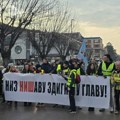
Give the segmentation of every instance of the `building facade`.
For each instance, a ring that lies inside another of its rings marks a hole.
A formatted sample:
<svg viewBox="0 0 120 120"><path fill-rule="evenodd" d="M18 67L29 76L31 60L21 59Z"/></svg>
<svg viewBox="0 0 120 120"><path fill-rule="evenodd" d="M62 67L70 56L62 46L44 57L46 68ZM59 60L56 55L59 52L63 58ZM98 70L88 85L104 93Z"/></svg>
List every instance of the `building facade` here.
<svg viewBox="0 0 120 120"><path fill-rule="evenodd" d="M12 49L11 55L11 59L16 61L18 62L22 60L31 59L35 59L39 60L37 58L38 56L36 51L29 40L28 41L27 34L25 31L24 33L22 33L18 40L16 42L13 48ZM83 42L81 41L84 40L86 41L86 53L89 58L95 58L96 60L100 60L101 57L102 59L103 51L103 46L102 39L99 37L90 37L86 38L82 37L83 36L79 33L64 33L62 34L69 36L67 37L71 37L69 38L74 41L79 42L79 44ZM48 55L51 59L55 59L56 57L58 58L59 56L58 51L54 48L52 48ZM76 54L77 56L79 49L80 48L74 47L78 49L76 50L75 48L74 52L70 51L69 55L72 55L72 53Z"/></svg>
<svg viewBox="0 0 120 120"><path fill-rule="evenodd" d="M86 41L86 52L87 56L91 59L100 60L102 58L103 54L103 46L102 39L99 37L86 37L88 38L84 38L82 39Z"/></svg>
<svg viewBox="0 0 120 120"><path fill-rule="evenodd" d="M28 39L27 34L27 32L23 32L18 39L12 49L11 55L11 59L18 63L23 60L23 61L27 59L34 59L32 60L36 59L36 61L38 60L38 56L36 51L34 47L33 47L31 43ZM62 33L62 35L67 36L68 39L70 39L70 41L78 42L80 43L81 38L81 34L79 33ZM53 59L59 58L60 56L57 50L53 47L50 51L48 55L48 58ZM70 53L69 53L70 55L77 54L78 50L79 50L78 43L76 44L78 45L73 48L75 49L71 49ZM40 40L37 37L37 31L36 34L36 40Z"/></svg>

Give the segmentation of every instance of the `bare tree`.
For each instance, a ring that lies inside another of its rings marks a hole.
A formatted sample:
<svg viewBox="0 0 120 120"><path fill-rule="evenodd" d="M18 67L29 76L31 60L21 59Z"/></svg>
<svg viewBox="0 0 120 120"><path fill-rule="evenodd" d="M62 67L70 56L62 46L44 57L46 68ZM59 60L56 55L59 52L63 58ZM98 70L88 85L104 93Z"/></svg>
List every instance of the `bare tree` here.
<svg viewBox="0 0 120 120"><path fill-rule="evenodd" d="M33 30L29 31L28 32L28 38L31 42L33 46L36 50L38 54L39 59L43 59L47 57L48 54L53 46L54 41L53 36L52 38L53 33L50 33L46 31L42 32Z"/></svg>
<svg viewBox="0 0 120 120"><path fill-rule="evenodd" d="M58 52L60 56L61 59L64 60L65 60L65 59L69 52L69 48L70 44L69 39L67 37L60 34L56 33L55 37L55 41L54 46Z"/></svg>
<svg viewBox="0 0 120 120"><path fill-rule="evenodd" d="M28 37L32 44L36 50L40 58L44 59L46 56L47 58L47 56L50 51L54 46L54 44L56 36L55 34L57 33L64 32L68 30L70 26L68 23L69 17L69 11L68 13L67 8L65 9L61 9L60 5L58 3L57 9L56 9L52 11L48 11L48 13L49 13L47 17L43 19L41 19L34 21L33 26L34 29L37 29L36 31L34 30L31 33L30 31Z"/></svg>
<svg viewBox="0 0 120 120"><path fill-rule="evenodd" d="M70 54L70 53L73 54L74 54L74 52L78 50L80 46L80 41L78 41L75 39L63 34L64 33L58 34L60 33L56 33L55 36L56 38L55 39L54 46L58 52L60 57L61 57L62 60L65 60L66 56Z"/></svg>
<svg viewBox="0 0 120 120"><path fill-rule="evenodd" d="M18 38L25 28L31 23L33 19L40 14L42 14L46 15L48 11L49 10L53 8L55 4L55 0L0 0L0 39L1 51L1 55L3 59L3 65L5 65L6 66L9 62L11 54L11 50L15 43Z"/></svg>
<svg viewBox="0 0 120 120"><path fill-rule="evenodd" d="M69 53L70 55L74 55L78 53L81 43L81 42L75 39L71 39L70 42L69 49Z"/></svg>

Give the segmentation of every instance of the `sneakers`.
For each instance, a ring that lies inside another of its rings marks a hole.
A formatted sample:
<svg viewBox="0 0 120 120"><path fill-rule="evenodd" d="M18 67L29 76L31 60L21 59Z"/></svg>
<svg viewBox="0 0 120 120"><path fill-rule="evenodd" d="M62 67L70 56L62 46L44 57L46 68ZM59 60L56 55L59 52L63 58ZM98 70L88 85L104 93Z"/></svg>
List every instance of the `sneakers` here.
<svg viewBox="0 0 120 120"><path fill-rule="evenodd" d="M71 109L69 107L68 112L71 112Z"/></svg>
<svg viewBox="0 0 120 120"><path fill-rule="evenodd" d="M105 111L105 109L101 109L98 111L103 112Z"/></svg>
<svg viewBox="0 0 120 120"><path fill-rule="evenodd" d="M76 110L73 111L72 109L70 112L72 114L76 113Z"/></svg>
<svg viewBox="0 0 120 120"><path fill-rule="evenodd" d="M117 115L119 112L117 111L113 112Z"/></svg>
<svg viewBox="0 0 120 120"><path fill-rule="evenodd" d="M110 108L110 113L113 113L114 111L113 107Z"/></svg>

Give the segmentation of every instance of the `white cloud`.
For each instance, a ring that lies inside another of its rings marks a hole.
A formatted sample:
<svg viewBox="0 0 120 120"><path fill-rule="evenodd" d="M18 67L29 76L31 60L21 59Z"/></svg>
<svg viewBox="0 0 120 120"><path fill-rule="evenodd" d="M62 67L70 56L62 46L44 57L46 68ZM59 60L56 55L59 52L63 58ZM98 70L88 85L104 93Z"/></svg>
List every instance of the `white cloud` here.
<svg viewBox="0 0 120 120"><path fill-rule="evenodd" d="M76 18L75 18L78 23L76 29L76 31L80 31L83 36L90 37L101 37L103 40L104 45L106 45L106 43L111 42L116 50L120 55L120 48L119 44L120 34L120 12L119 14L120 8L120 0L65 0L63 1L68 1L71 8L72 8L72 12L75 14Z"/></svg>
<svg viewBox="0 0 120 120"><path fill-rule="evenodd" d="M90 23L84 22L86 23L80 22L78 23L80 27L78 27L76 31L80 31L83 36L86 37L101 37L103 41L104 46L109 42L111 42L116 50L118 51L116 52L120 54L120 48L119 44L118 44L120 40L119 40L120 38L120 34L119 30L120 32L120 27L112 27L111 29L104 27L95 26L88 24Z"/></svg>
<svg viewBox="0 0 120 120"><path fill-rule="evenodd" d="M88 22L92 24L95 24L101 26L111 27L116 26L120 26L120 20L119 22L120 16L119 12L120 10L120 0L65 0L68 1L70 5L73 9L71 10L75 12L74 14L76 14L77 18L78 19L84 22Z"/></svg>

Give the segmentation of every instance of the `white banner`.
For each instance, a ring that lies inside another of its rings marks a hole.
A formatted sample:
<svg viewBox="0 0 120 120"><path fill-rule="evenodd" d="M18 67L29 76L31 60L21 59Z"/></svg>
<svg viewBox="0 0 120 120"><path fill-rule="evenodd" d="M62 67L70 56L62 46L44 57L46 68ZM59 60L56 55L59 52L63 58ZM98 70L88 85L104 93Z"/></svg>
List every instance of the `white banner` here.
<svg viewBox="0 0 120 120"><path fill-rule="evenodd" d="M5 74L4 75L4 85L5 99L9 101L13 101L30 102L50 103L54 104L69 105L69 99L67 87L66 82L61 76L53 74L52 75L46 74L42 75L38 74L31 74L11 73L7 73ZM105 79L106 78L101 77L91 76L81 76L81 81L80 85L78 85L77 84L75 97L76 101L76 106L85 107L105 108L109 108L110 94L110 84L109 77Z"/></svg>

